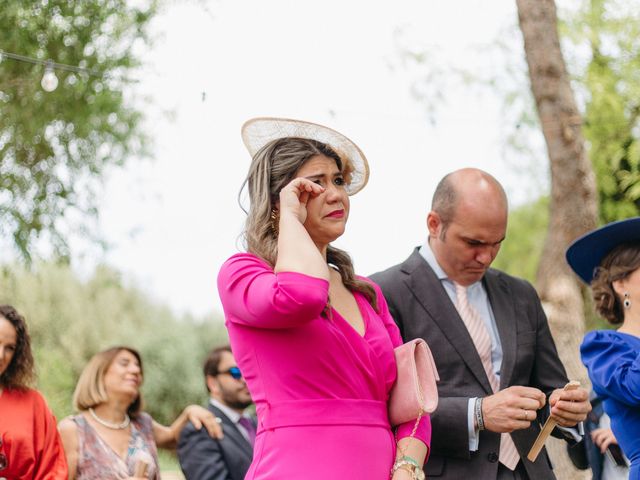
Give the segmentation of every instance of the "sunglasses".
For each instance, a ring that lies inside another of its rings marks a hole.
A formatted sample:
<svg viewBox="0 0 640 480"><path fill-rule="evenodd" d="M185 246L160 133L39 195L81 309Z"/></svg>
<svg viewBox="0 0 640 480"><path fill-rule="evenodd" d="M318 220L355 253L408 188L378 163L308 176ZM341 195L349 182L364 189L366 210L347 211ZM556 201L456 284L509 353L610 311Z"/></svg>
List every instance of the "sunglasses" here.
<svg viewBox="0 0 640 480"><path fill-rule="evenodd" d="M0 450L0 470L3 470L8 467L8 459L4 452ZM2 440L2 436L0 434L0 448L2 448L3 444Z"/></svg>
<svg viewBox="0 0 640 480"><path fill-rule="evenodd" d="M240 367L232 367L227 370L218 372L218 374L228 374L232 376L233 378L237 380L242 379L242 374L239 368Z"/></svg>

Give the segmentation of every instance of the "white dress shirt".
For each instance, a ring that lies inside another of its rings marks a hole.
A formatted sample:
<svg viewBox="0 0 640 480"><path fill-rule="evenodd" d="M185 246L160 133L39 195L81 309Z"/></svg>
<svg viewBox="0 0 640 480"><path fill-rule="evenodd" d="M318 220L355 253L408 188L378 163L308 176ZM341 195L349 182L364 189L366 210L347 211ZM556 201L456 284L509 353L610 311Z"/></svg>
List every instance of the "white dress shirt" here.
<svg viewBox="0 0 640 480"><path fill-rule="evenodd" d="M234 424L238 430L249 443L251 443L251 441L248 433L244 426L239 423L241 416L246 416L247 418L251 418L247 415L241 415L236 411L223 404L219 401L210 397L210 403L222 411Z"/></svg>

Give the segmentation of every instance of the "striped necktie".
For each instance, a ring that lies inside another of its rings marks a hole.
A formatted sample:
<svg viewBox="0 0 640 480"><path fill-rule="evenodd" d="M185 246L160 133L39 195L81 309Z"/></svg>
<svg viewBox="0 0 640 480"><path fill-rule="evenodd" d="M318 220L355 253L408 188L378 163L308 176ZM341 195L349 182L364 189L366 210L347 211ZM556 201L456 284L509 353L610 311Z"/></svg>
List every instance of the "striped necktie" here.
<svg viewBox="0 0 640 480"><path fill-rule="evenodd" d="M477 311L470 303L467 296L467 288L454 282L456 290L457 306L457 310L469 333L479 355L484 369L494 394L500 390L499 380L494 371L491 356L491 339L485 324ZM520 458L514 443L509 433L502 433L501 437L499 457L499 461L511 470L514 470Z"/></svg>

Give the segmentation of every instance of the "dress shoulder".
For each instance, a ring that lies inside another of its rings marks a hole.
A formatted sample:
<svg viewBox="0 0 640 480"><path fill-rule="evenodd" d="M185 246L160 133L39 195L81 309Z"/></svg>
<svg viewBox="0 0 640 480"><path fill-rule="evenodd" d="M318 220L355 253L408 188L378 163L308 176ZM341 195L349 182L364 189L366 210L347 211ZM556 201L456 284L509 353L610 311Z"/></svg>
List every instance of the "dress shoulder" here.
<svg viewBox="0 0 640 480"><path fill-rule="evenodd" d="M638 353L636 345L634 348L633 338L629 335L612 330L594 330L586 334L581 345L580 349L584 360L588 360L599 357L603 351L607 351L607 355L620 355ZM638 345L640 345L640 339L636 339Z"/></svg>
<svg viewBox="0 0 640 480"><path fill-rule="evenodd" d="M14 402L18 402L24 406L28 405L35 411L42 414L43 413L52 415L51 411L45 398L39 391L29 388L24 388L22 389L12 389L7 392L8 396L10 394Z"/></svg>
<svg viewBox="0 0 640 480"><path fill-rule="evenodd" d="M221 272L226 271L230 269L235 270L233 269L241 268L248 264L250 265L261 266L266 269L271 269L269 265L266 261L254 254L246 252L240 252L242 253L237 253L228 258L223 264L220 270Z"/></svg>
<svg viewBox="0 0 640 480"><path fill-rule="evenodd" d="M39 391L32 389L28 389L28 396L31 398L35 405L37 405L39 409L49 412L51 412L50 408L46 399Z"/></svg>
<svg viewBox="0 0 640 480"><path fill-rule="evenodd" d="M140 430L146 433L151 433L152 435L153 429L153 419L148 413L144 412L140 412L131 420L135 422Z"/></svg>
<svg viewBox="0 0 640 480"><path fill-rule="evenodd" d="M251 283L256 279L260 279L260 284L266 279L280 283L293 283L304 288L317 288L328 287L329 282L324 279L308 275L300 272L286 271L275 273L272 266L268 264L265 260L251 253L239 253L232 256L223 263L218 275L218 287L222 288L244 283L242 282L247 280Z"/></svg>
<svg viewBox="0 0 640 480"><path fill-rule="evenodd" d="M274 272L273 268L262 259L250 253L241 253L232 256L223 264L218 275L218 290L227 322L236 323L259 328L285 328L297 326L318 317L327 304L329 285L328 280L293 271Z"/></svg>
<svg viewBox="0 0 640 480"><path fill-rule="evenodd" d="M30 388L7 388L4 392L7 396L19 401L26 402L34 403L47 404L44 398L37 390Z"/></svg>

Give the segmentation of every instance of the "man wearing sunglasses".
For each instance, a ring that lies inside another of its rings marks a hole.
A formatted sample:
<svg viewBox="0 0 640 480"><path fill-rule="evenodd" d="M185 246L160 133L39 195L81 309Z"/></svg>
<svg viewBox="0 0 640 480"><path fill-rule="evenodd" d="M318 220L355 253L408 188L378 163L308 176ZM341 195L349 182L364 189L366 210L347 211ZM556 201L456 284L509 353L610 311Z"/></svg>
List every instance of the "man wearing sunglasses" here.
<svg viewBox="0 0 640 480"><path fill-rule="evenodd" d="M223 429L224 438L220 440L210 437L205 429L197 430L190 423L183 429L178 444L178 456L182 470L187 480L243 480L252 460L256 428L255 420L244 413L245 409L251 405L252 401L244 380L229 346L225 345L213 349L209 354L203 366L206 386L210 396L208 408L215 414Z"/></svg>

